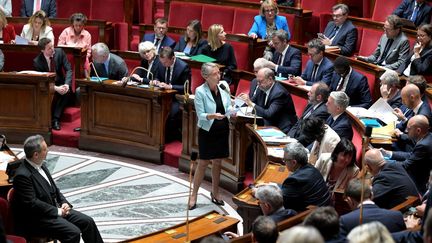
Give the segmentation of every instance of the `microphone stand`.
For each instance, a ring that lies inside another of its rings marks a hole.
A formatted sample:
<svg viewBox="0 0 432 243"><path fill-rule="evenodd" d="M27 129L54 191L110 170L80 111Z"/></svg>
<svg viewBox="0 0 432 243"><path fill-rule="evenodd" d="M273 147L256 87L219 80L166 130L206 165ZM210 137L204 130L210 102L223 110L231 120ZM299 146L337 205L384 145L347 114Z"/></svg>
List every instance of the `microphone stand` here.
<svg viewBox="0 0 432 243"><path fill-rule="evenodd" d="M360 207L359 220L359 224L362 224L363 220L363 207L365 184L365 178L367 171L366 172L365 160L365 156L366 148L367 148L369 144L370 138L372 131L372 127L368 126L366 126L365 129L365 133L362 139L363 139L362 144L362 163L361 182L361 190Z"/></svg>
<svg viewBox="0 0 432 243"><path fill-rule="evenodd" d="M93 62L89 62L91 63L89 64L92 68L95 74L98 79L99 84L100 83L104 83L103 82L99 76L97 72ZM88 80L90 80L90 77L88 77Z"/></svg>
<svg viewBox="0 0 432 243"><path fill-rule="evenodd" d="M189 204L192 192L192 175L193 165L195 164L198 154L197 152L192 152L191 155L190 163L189 180L189 187L188 198L186 216L186 242L190 242L189 237ZM197 196L198 198L198 195Z"/></svg>
<svg viewBox="0 0 432 243"><path fill-rule="evenodd" d="M189 97L190 93L189 95L190 81L188 80L186 80L184 84L184 103L186 104L188 101Z"/></svg>
<svg viewBox="0 0 432 243"><path fill-rule="evenodd" d="M149 73L150 75L151 73L151 80L153 80L153 73L149 70L143 67L139 66L136 67L132 70L130 75L127 78L122 84L123 89L125 86L126 88L127 83L131 80L132 75L134 74L136 70L141 69L139 70L143 70ZM150 81L149 83L149 87L153 90L153 86Z"/></svg>

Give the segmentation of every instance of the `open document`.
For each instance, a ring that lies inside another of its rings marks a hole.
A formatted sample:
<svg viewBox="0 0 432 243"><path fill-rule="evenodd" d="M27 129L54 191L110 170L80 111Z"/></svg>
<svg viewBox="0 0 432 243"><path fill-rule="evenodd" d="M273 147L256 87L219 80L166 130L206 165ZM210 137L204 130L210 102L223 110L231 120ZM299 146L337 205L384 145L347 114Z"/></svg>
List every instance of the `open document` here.
<svg viewBox="0 0 432 243"><path fill-rule="evenodd" d="M386 124L391 124L397 122L397 117L393 113L393 109L384 99L380 98L368 109L366 110L365 108L359 107L348 107L347 110L354 115L359 118L372 118L377 119L385 123Z"/></svg>

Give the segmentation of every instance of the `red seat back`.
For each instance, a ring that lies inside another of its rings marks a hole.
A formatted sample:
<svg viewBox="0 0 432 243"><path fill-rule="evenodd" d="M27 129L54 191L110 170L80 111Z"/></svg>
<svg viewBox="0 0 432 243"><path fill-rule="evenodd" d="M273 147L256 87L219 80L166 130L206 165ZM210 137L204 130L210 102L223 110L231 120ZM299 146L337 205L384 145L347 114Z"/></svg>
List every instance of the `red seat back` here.
<svg viewBox="0 0 432 243"><path fill-rule="evenodd" d="M301 55L302 61L302 70L305 70L306 66L308 60L310 59L308 54L307 53L303 53L303 51Z"/></svg>
<svg viewBox="0 0 432 243"><path fill-rule="evenodd" d="M361 168L361 164L362 142L362 136L358 130L356 129L354 125L352 127L353 133L353 137L352 141L356 149L356 157L357 165L360 169Z"/></svg>
<svg viewBox="0 0 432 243"><path fill-rule="evenodd" d="M190 88L192 93L194 94L197 87L198 87L205 82L201 75L201 70L198 68L191 68L191 83Z"/></svg>
<svg viewBox="0 0 432 243"><path fill-rule="evenodd" d="M294 14L290 14L280 13L281 16L285 16L287 20L287 23L289 27L289 30L291 34L291 40L292 38L293 33L295 33L294 29L295 27L295 16Z"/></svg>
<svg viewBox="0 0 432 243"><path fill-rule="evenodd" d="M19 17L21 16L20 12L23 0L13 0L11 1L12 7L12 17Z"/></svg>
<svg viewBox="0 0 432 243"><path fill-rule="evenodd" d="M249 94L251 81L243 79L240 79L239 81L235 95L236 96L240 95L241 93L248 94Z"/></svg>
<svg viewBox="0 0 432 243"><path fill-rule="evenodd" d="M357 27L358 33L358 40L362 40L363 34L363 28L361 27ZM357 54L359 53L360 47L361 42L359 41L356 42L356 47L354 53Z"/></svg>
<svg viewBox="0 0 432 243"><path fill-rule="evenodd" d="M376 0L375 3L372 15L372 20L377 21L384 22L387 16L391 15L392 13L398 6L401 2L401 0Z"/></svg>
<svg viewBox="0 0 432 243"><path fill-rule="evenodd" d="M202 26L204 30L206 30L213 24L219 24L223 25L225 32L230 33L232 33L234 17L234 8L232 7L223 6L209 5L203 5L202 14Z"/></svg>
<svg viewBox="0 0 432 243"><path fill-rule="evenodd" d="M295 109L297 117L300 117L302 114L306 106L307 106L308 100L302 97L296 95L292 93L291 94L291 95Z"/></svg>
<svg viewBox="0 0 432 243"><path fill-rule="evenodd" d="M375 86L376 84L375 76L371 73L361 70L355 70L358 72L364 75L367 79L369 87L370 92L373 100L376 100L374 99L379 97L374 97Z"/></svg>
<svg viewBox="0 0 432 243"><path fill-rule="evenodd" d="M302 0L301 2L301 6L303 9L312 10L314 15L318 16L321 13L331 13L332 11L332 7L338 3L338 0L327 0L323 1L311 0Z"/></svg>
<svg viewBox="0 0 432 243"><path fill-rule="evenodd" d="M237 69L244 70L248 70L248 62L251 57L249 55L249 48L248 43L244 42L229 41L227 40L232 46L234 50L235 58L236 56L237 65Z"/></svg>
<svg viewBox="0 0 432 243"><path fill-rule="evenodd" d="M71 1L57 0L57 18L69 18L72 14L77 13L82 13L86 15L88 17L90 16L92 3L95 1L87 0L77 0Z"/></svg>
<svg viewBox="0 0 432 243"><path fill-rule="evenodd" d="M232 32L232 33L237 34L247 34L252 26L252 25L254 21L254 17L259 14L259 11L258 11L254 9L250 9L236 8L235 10L233 27Z"/></svg>
<svg viewBox="0 0 432 243"><path fill-rule="evenodd" d="M192 3L185 2L171 1L168 19L168 26L184 27L185 28L190 20L196 19L201 20L202 12L202 4Z"/></svg>
<svg viewBox="0 0 432 243"><path fill-rule="evenodd" d="M368 29L364 28L363 31L362 37L359 49L359 55L366 56L367 56L371 55L376 48L379 41L383 33L383 31L382 30Z"/></svg>
<svg viewBox="0 0 432 243"><path fill-rule="evenodd" d="M125 22L125 15L126 11L124 11L124 1L122 0L94 0L90 2L92 2L91 13L90 19L103 19L112 22Z"/></svg>

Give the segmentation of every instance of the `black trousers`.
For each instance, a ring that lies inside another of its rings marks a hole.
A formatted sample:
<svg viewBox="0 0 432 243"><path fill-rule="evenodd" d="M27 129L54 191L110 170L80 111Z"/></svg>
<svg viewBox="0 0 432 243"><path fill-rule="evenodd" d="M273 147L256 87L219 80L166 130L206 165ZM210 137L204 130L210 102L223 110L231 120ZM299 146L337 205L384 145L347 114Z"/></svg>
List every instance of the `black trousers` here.
<svg viewBox="0 0 432 243"><path fill-rule="evenodd" d="M63 95L61 95L56 92L54 96L52 107L52 117L53 121L55 119L60 120L61 117L65 108L72 103L74 99L73 95L70 91Z"/></svg>

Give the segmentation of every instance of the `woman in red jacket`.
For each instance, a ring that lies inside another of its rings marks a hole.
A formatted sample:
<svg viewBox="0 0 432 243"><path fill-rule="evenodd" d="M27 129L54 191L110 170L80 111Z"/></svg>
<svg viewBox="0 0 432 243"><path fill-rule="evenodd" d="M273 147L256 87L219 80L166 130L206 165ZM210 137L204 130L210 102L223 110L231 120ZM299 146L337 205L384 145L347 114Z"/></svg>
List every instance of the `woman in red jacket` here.
<svg viewBox="0 0 432 243"><path fill-rule="evenodd" d="M3 11L0 11L0 43L10 44L14 44L15 42L15 38L16 34L13 26L12 25L8 25L7 22L6 17Z"/></svg>

